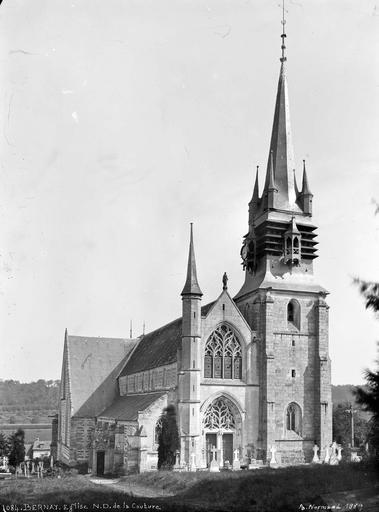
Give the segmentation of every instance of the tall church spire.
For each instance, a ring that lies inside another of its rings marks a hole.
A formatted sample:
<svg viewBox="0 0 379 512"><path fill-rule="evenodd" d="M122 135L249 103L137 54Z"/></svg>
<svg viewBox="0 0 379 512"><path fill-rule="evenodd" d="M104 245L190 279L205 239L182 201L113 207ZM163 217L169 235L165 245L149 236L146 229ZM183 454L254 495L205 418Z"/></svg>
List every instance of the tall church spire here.
<svg viewBox="0 0 379 512"><path fill-rule="evenodd" d="M296 201L296 196L293 171L294 167L295 169L290 118L288 90L286 72L286 63L287 59L286 54L285 38L287 37L285 30L284 7L283 2L283 17L282 22L283 28L281 49L282 53L280 58L281 64L275 108L270 147L270 153L268 161L268 172L271 158L273 166L275 183L278 193L274 206L281 209L293 209Z"/></svg>
<svg viewBox="0 0 379 512"><path fill-rule="evenodd" d="M191 222L190 227L190 240L188 261L186 281L181 295L198 295L203 296L197 280L196 263L194 250L193 237L193 225Z"/></svg>
<svg viewBox="0 0 379 512"><path fill-rule="evenodd" d="M313 196L309 189L307 175L304 168L302 187L300 191L296 182L294 154L293 150L286 69L287 63L286 47L285 12L283 0L283 9L281 43L280 70L266 173L262 196L259 198L257 185L254 189L253 197L249 204L249 231L243 238L241 253L242 267L245 271L245 282L237 296L237 298L256 289L264 283L282 283L286 274L306 275L307 279L313 272L313 261L317 256L316 226L312 223L312 208ZM319 289L317 284L314 289Z"/></svg>

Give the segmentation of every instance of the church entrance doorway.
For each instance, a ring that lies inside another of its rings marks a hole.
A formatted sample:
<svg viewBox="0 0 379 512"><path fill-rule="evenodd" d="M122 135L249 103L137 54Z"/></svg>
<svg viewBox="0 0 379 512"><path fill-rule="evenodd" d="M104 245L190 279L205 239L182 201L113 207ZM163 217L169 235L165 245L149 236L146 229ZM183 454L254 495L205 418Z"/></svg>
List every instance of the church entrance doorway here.
<svg viewBox="0 0 379 512"><path fill-rule="evenodd" d="M222 441L223 453L224 465L227 460L231 465L233 462L233 434L229 433L222 435Z"/></svg>
<svg viewBox="0 0 379 512"><path fill-rule="evenodd" d="M104 475L104 468L105 456L105 452L103 451L98 451L96 455L97 455L97 472L96 470L97 476L101 476Z"/></svg>
<svg viewBox="0 0 379 512"><path fill-rule="evenodd" d="M224 396L220 396L210 403L204 412L203 421L203 430L204 434L203 443L205 455L204 462L209 467L212 460L216 459L220 467L224 466L227 460L231 466L233 462L233 451L241 445L241 418L238 410L231 400Z"/></svg>

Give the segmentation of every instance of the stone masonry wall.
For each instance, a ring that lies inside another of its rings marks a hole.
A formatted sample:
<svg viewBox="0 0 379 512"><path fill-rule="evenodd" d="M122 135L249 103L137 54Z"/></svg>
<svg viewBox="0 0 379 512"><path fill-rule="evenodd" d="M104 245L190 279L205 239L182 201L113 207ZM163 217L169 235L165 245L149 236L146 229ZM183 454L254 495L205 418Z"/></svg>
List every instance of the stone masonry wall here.
<svg viewBox="0 0 379 512"><path fill-rule="evenodd" d="M95 429L95 418L77 418L73 417L71 420L70 454L71 462L85 462L89 460L91 436Z"/></svg>
<svg viewBox="0 0 379 512"><path fill-rule="evenodd" d="M291 459L289 452L299 450L300 445L307 461L312 455L312 448L314 441L321 443L324 436L320 424L320 403L322 396L328 397L330 393L330 381L327 376L329 368L327 358L320 364L319 352L321 347L325 356L328 350L327 345L322 339L327 335L328 328L324 313L318 314L319 295L289 292L269 292L271 304L267 302L265 290L260 290L255 295L240 303L239 307L249 322L250 326L258 332L257 348L259 353L258 359L261 365L261 383L262 387L260 425L262 440L266 439L267 451L271 444L276 444L285 459ZM299 436L286 428L286 407L292 402L298 403L302 412L302 428ZM296 299L300 306L300 322L297 329L293 323L287 321L287 305L291 299ZM327 415L322 420L327 429L329 419ZM328 368L323 370L323 366Z"/></svg>

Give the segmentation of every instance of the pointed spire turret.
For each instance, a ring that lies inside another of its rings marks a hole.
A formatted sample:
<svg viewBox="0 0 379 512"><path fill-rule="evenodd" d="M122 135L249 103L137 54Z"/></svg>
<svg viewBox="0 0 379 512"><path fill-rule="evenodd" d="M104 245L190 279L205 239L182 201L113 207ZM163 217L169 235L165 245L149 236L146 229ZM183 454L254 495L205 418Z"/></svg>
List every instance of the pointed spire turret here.
<svg viewBox="0 0 379 512"><path fill-rule="evenodd" d="M309 185L307 176L305 160L303 160L303 176L302 189L299 197L302 210L306 214L312 215L312 210L313 194L311 193Z"/></svg>
<svg viewBox="0 0 379 512"><path fill-rule="evenodd" d="M303 161L303 176L302 189L301 194L304 195L313 195L310 190L309 186L308 181L306 170L306 163L304 159Z"/></svg>
<svg viewBox="0 0 379 512"><path fill-rule="evenodd" d="M254 187L253 194L251 202L253 202L258 203L259 199L259 182L258 178L259 172L259 165L257 165L256 170L256 174Z"/></svg>
<svg viewBox="0 0 379 512"><path fill-rule="evenodd" d="M259 184L258 179L259 167L257 164L256 170L256 174L254 188L252 197L249 203L249 226L251 226L254 220L254 217L260 201L259 200Z"/></svg>
<svg viewBox="0 0 379 512"><path fill-rule="evenodd" d="M190 225L190 241L186 281L181 295L197 295L202 296L202 293L198 283L197 276L195 255L194 251L193 236L193 222Z"/></svg>

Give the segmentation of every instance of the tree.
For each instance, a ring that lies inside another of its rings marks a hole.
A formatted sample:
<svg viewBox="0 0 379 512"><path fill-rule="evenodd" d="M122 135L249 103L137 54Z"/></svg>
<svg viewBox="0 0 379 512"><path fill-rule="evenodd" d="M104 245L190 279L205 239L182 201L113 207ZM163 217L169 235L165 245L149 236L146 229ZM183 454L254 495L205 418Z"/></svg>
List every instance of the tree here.
<svg viewBox="0 0 379 512"><path fill-rule="evenodd" d="M10 436L10 447L9 460L9 464L15 467L19 465L20 463L24 461L25 455L25 442L24 444L25 434L22 429L18 429L15 433Z"/></svg>
<svg viewBox="0 0 379 512"><path fill-rule="evenodd" d="M376 361L378 369L373 371L366 369L364 374L366 382L366 386L357 386L354 391L357 403L361 404L363 409L372 413L372 417L370 421L370 429L368 438L371 445L378 454L379 452L379 360ZM365 300L366 308L373 310L379 316L379 283L368 282L356 279L356 281Z"/></svg>
<svg viewBox="0 0 379 512"><path fill-rule="evenodd" d="M0 432L0 457L7 456L8 456L9 452L9 445L6 437L3 432Z"/></svg>
<svg viewBox="0 0 379 512"><path fill-rule="evenodd" d="M158 469L163 470L161 469L171 470L175 463L176 453L179 448L179 437L176 416L176 411L174 405L169 405L164 411L161 417L161 426L158 438Z"/></svg>
<svg viewBox="0 0 379 512"><path fill-rule="evenodd" d="M342 444L343 446L347 446L351 445L352 438L351 411L351 404L347 402L337 404L333 409L333 438L338 444ZM353 409L354 433L354 446L357 447L364 445L366 441L369 427L367 422L359 413L360 411Z"/></svg>

